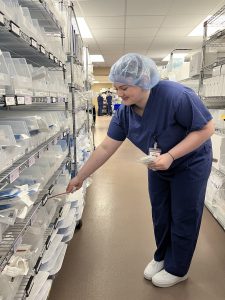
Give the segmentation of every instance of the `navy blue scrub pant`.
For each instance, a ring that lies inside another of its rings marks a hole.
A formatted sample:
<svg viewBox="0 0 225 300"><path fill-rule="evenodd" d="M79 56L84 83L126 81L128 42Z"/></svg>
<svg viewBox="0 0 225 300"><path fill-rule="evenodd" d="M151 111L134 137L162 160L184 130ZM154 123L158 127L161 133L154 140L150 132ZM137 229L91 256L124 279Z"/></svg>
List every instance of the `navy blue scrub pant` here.
<svg viewBox="0 0 225 300"><path fill-rule="evenodd" d="M164 260L164 267L167 272L177 276L183 276L188 272L190 265L197 241L200 227L204 203L207 182L211 169L211 155L202 155L193 159L191 163L182 170L170 172L170 175L163 175L163 172L155 172L149 169L149 191L152 208L152 215L157 249L154 256L155 261L160 261Z"/></svg>

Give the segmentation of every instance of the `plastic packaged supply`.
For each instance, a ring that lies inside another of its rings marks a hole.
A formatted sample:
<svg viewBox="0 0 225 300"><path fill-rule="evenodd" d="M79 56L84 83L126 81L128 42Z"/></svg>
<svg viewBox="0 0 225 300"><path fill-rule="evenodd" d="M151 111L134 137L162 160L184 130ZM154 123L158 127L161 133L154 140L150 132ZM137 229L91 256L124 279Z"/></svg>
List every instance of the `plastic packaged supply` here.
<svg viewBox="0 0 225 300"><path fill-rule="evenodd" d="M11 257L8 265L3 269L2 274L11 277L15 277L23 275L23 276L28 274L29 268L29 266L27 260L15 255Z"/></svg>
<svg viewBox="0 0 225 300"><path fill-rule="evenodd" d="M13 292L9 284L9 282L6 276L5 276L0 273L0 299L2 298L4 300L11 300L13 295Z"/></svg>
<svg viewBox="0 0 225 300"><path fill-rule="evenodd" d="M76 212L76 209L72 208L74 209L71 209L69 213L65 219L60 222L59 223L57 227L58 229L58 233L60 234L64 234L65 229L71 226L73 222Z"/></svg>
<svg viewBox="0 0 225 300"><path fill-rule="evenodd" d="M63 244L63 247L56 261L55 266L51 269L49 273L50 273L51 277L52 276L58 273L62 267L63 262L66 252L68 244L67 246L67 244Z"/></svg>
<svg viewBox="0 0 225 300"><path fill-rule="evenodd" d="M3 223L9 225L14 225L17 215L18 210L16 209L12 209L14 210L5 211L1 211L0 214L0 223Z"/></svg>
<svg viewBox="0 0 225 300"><path fill-rule="evenodd" d="M52 280L50 280L48 279L45 283L35 299L36 300L47 300L49 294L51 289L52 284Z"/></svg>
<svg viewBox="0 0 225 300"><path fill-rule="evenodd" d="M49 247L45 252L42 259L42 264L44 264L51 260L55 254L55 251L59 246L62 240L62 235L56 234L56 235L52 241Z"/></svg>
<svg viewBox="0 0 225 300"><path fill-rule="evenodd" d="M8 188L1 191L0 192L0 210L12 209L13 207L18 208L20 208L26 205L26 206L30 207L33 203L30 198L30 195L32 195L32 193L37 191L39 187L39 184L34 184L36 185L30 186L26 185L14 187L15 188Z"/></svg>
<svg viewBox="0 0 225 300"><path fill-rule="evenodd" d="M39 271L37 275L34 278L34 283L29 296L25 299L30 300L35 300L46 282L49 276L49 274L50 273L46 272Z"/></svg>
<svg viewBox="0 0 225 300"><path fill-rule="evenodd" d="M48 272L52 269L53 269L61 252L64 247L65 244L61 242L60 242L57 249L56 248L54 254L51 258L51 259L42 264L40 268L41 271L48 271Z"/></svg>

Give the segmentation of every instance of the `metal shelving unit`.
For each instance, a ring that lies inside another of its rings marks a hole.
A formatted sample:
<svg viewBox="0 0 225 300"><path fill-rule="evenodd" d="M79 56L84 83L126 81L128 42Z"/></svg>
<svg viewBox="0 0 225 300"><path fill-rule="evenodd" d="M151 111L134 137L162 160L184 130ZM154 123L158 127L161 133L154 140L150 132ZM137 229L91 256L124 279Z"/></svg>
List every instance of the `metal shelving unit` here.
<svg viewBox="0 0 225 300"><path fill-rule="evenodd" d="M2 15L2 21L0 21L0 48L3 50L10 51L12 57L22 57L26 59L30 63L34 66L41 66L50 67L58 69L62 69L64 65L64 62L61 62L54 54L50 52L42 45L38 41L38 37L31 37L26 34L21 30L19 26L10 20L8 20L0 11L0 15Z"/></svg>
<svg viewBox="0 0 225 300"><path fill-rule="evenodd" d="M54 185L57 181L57 179L62 172L64 168L68 162L68 158L66 158L61 165L56 173L52 177L48 182L43 190L39 195L37 200L30 211L26 217L23 221L16 221L14 225L9 227L3 235L3 239L0 245L0 271L2 271L9 261L12 256L16 251L19 245L21 244L23 235L26 231L34 222L38 211L41 206L45 205L48 199L48 195L52 195Z"/></svg>
<svg viewBox="0 0 225 300"><path fill-rule="evenodd" d="M225 52L224 48L225 34L224 22L225 10L225 4L222 8L206 21L204 23L204 31L202 49L202 66L200 74L199 85L199 93L204 104L210 109L225 109L225 95L223 89L220 90L220 92L216 91L210 89L211 85L206 87L208 90L204 92L204 80L212 77L213 73L213 68L219 67L225 65ZM216 210L206 201L205 203L207 208L218 222L225 230L224 223L217 214ZM215 133L221 136L225 136L225 130L221 129L217 129ZM221 171L216 169L213 165L212 171L221 176L225 176ZM215 32L209 32L212 27ZM213 56L210 51L213 47ZM207 59L208 63L206 64Z"/></svg>
<svg viewBox="0 0 225 300"><path fill-rule="evenodd" d="M44 152L44 151L48 150L49 146L52 144L57 144L58 140L66 136L69 132L67 131L60 131L60 132L56 134L47 141L43 143L38 147L20 159L15 162L12 166L0 174L0 186L4 186L15 181L26 168L30 167L35 163L36 159L40 159Z"/></svg>
<svg viewBox="0 0 225 300"><path fill-rule="evenodd" d="M52 11L48 4L45 0L18 0L19 4L23 6L28 7L31 15L34 19L38 19L41 25L49 32L54 33L58 33L63 34L63 31L62 26Z"/></svg>
<svg viewBox="0 0 225 300"><path fill-rule="evenodd" d="M46 250L48 250L48 249L50 245L50 241L52 234L55 229L57 225L58 220L61 215L62 210L62 206L59 206L57 209L55 214L49 226L46 230L44 234L44 239L42 249L40 254L32 270L30 270L29 274L25 276L24 277L21 284L19 289L15 297L15 300L22 300L26 299L29 295L33 285L33 281L35 276L38 272L40 268L42 262L42 258Z"/></svg>
<svg viewBox="0 0 225 300"><path fill-rule="evenodd" d="M72 175L71 168L73 162L73 175L77 174L77 148L76 141L79 134L83 130L88 133L87 124L90 122L86 119L78 130L76 127L76 115L81 111L87 111L87 119L88 115L87 103L77 106L76 99L77 93L82 93L91 86L82 86L75 82L73 70L75 64L83 66L80 58L76 51L81 46L77 44L82 40L70 23L70 51L67 63L70 62L70 66L66 71L66 65L58 59L55 55L44 48L38 40L38 37L30 37L24 32L13 22L0 12L0 49L9 51L12 57L20 57L24 58L35 67L43 66L51 70L63 72L65 81L65 72L71 72L71 78L69 86L71 99L63 95L56 97L54 93L47 93L47 96L38 93L34 94L39 96L23 95L8 95L0 97L0 109L4 109L6 113L9 110L41 111L62 110L69 114L68 106L72 103L73 133L68 129L60 131L36 148L15 162L11 167L0 173L0 190L16 180L24 170L34 165L37 160L41 159L45 152L62 139L66 138L69 151L68 157L63 161L58 169L38 195L37 199L31 208L24 220L16 219L15 224L9 227L4 231L0 245L0 272L5 268L21 243L23 237L26 232L34 223L40 208L45 205L53 191L58 178L67 167ZM37 19L46 31L61 38L63 44L64 33L63 32L63 25L58 21L56 16L46 0L18 0L19 4L23 6L28 7L32 18ZM43 255L48 248L51 236L61 214L62 205L59 205L50 225L44 235L44 240L43 247L34 267L27 276L24 276L19 289L15 297L18 300L26 299L32 289L34 276L38 273ZM66 5L69 13L69 18L76 18L72 1L66 4L60 3ZM74 160L72 163L70 156L71 152L69 140L72 137L74 141ZM81 227L83 221L79 220L76 224Z"/></svg>

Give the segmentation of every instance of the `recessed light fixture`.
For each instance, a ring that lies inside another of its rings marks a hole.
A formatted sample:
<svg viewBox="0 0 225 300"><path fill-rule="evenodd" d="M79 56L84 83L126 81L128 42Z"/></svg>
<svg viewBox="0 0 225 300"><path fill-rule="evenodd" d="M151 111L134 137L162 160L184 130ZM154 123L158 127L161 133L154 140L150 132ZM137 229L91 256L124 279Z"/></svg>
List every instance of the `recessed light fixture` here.
<svg viewBox="0 0 225 300"><path fill-rule="evenodd" d="M88 39L93 38L93 37L87 24L84 18L82 17L77 17L76 20L77 18L77 24L76 22L75 18L72 18L72 21L73 27L74 25L76 29L78 23L79 30L82 38L84 38Z"/></svg>
<svg viewBox="0 0 225 300"><path fill-rule="evenodd" d="M92 62L104 62L104 59L102 55L90 55L90 58Z"/></svg>
<svg viewBox="0 0 225 300"><path fill-rule="evenodd" d="M183 58L189 53L173 53L173 58ZM169 54L164 58L163 59L162 61L170 61L171 54Z"/></svg>

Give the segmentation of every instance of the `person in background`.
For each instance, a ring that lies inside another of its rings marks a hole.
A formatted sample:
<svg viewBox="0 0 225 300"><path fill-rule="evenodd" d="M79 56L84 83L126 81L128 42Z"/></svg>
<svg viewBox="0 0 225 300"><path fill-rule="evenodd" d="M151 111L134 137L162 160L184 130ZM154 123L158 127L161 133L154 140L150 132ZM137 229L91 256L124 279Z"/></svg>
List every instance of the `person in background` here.
<svg viewBox="0 0 225 300"><path fill-rule="evenodd" d="M107 102L107 115L111 116L112 114L112 93L109 91L107 94L106 98Z"/></svg>
<svg viewBox="0 0 225 300"><path fill-rule="evenodd" d="M98 106L98 116L102 116L103 104L103 97L101 93L100 93L97 98Z"/></svg>
<svg viewBox="0 0 225 300"><path fill-rule="evenodd" d="M84 180L93 173L110 158L123 142L127 138L146 154L156 158L148 163L148 186L152 209L152 217L154 229L156 248L153 258L144 270L144 277L155 285L161 287L170 287L188 278L188 272L197 242L202 217L207 181L211 170L212 160L212 149L210 137L214 132L214 126L211 115L194 91L176 82L160 80L156 65L150 58L134 53L129 53L120 58L111 68L109 78L113 82L119 96L123 98L123 103L112 118L107 135L86 163L68 185L67 192L71 192L74 187L79 189L82 185Z"/></svg>

